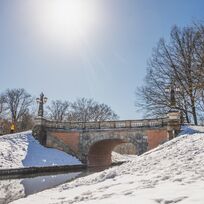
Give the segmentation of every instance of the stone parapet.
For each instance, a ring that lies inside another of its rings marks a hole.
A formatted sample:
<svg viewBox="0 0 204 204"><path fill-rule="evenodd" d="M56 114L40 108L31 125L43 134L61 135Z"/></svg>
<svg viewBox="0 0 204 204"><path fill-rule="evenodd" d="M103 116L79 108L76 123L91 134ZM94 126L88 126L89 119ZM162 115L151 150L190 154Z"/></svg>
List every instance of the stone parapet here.
<svg viewBox="0 0 204 204"><path fill-rule="evenodd" d="M152 127L160 127L167 126L167 122L168 122L167 118L142 120L125 120L111 121L107 121L87 122L63 122L53 121L47 120L43 118L36 118L35 123L36 121L36 125L40 124L42 125L47 127L45 128L66 129L68 130L73 129L79 129L77 130L83 129L81 130L88 129L108 129L127 128L140 128L147 127L145 128Z"/></svg>

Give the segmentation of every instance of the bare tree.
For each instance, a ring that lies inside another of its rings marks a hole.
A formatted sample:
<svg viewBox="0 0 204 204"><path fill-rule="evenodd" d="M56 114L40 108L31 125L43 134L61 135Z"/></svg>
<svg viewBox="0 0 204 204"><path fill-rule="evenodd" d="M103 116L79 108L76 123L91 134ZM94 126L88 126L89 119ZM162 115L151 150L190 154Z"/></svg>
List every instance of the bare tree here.
<svg viewBox="0 0 204 204"><path fill-rule="evenodd" d="M34 114L29 112L28 110L21 118L19 122L19 125L18 126L20 131L23 131L32 129L34 125Z"/></svg>
<svg viewBox="0 0 204 204"><path fill-rule="evenodd" d="M113 120L118 118L118 117L109 106L105 104L101 104L93 100L93 99L80 98L73 102L71 106L71 111L69 114L68 120L73 121L81 121L85 122L90 121L98 121Z"/></svg>
<svg viewBox="0 0 204 204"><path fill-rule="evenodd" d="M196 53L197 61L198 61L197 70L197 76L199 76L200 77L196 77L197 81L196 85L198 90L199 99L198 104L199 104L198 107L199 111L204 112L204 25L200 24L195 24L195 25L198 30L198 34L200 35L198 43L198 49ZM204 117L202 114L201 118L203 119ZM199 114L200 116L200 113Z"/></svg>
<svg viewBox="0 0 204 204"><path fill-rule="evenodd" d="M6 106L8 112L11 118L12 122L16 125L17 125L17 122L22 119L23 116L28 113L29 109L33 102L33 99L30 94L29 94L23 89L7 89L3 95L4 95Z"/></svg>
<svg viewBox="0 0 204 204"><path fill-rule="evenodd" d="M50 106L47 107L48 111L48 114L51 119L58 121L62 121L66 119L67 119L68 114L70 106L70 103L67 101L55 100L57 101L52 101Z"/></svg>
<svg viewBox="0 0 204 204"><path fill-rule="evenodd" d="M3 117L4 114L6 109L5 102L5 97L2 95L0 95L0 118Z"/></svg>
<svg viewBox="0 0 204 204"><path fill-rule="evenodd" d="M180 93L176 95L177 108L181 110L188 123L192 117L195 124L198 124L197 114L200 97L201 94L199 93L203 91L203 77L204 73L203 64L203 43L204 39L201 33L201 26L191 26L181 29L176 26L171 31L170 41L167 44L162 38L159 42L157 46L153 51L152 57L149 61L148 67L149 66L144 86L138 88L136 92L139 99L136 103L136 105L146 109L149 115L153 115L160 116L166 113L171 104L170 99L165 92L165 88L170 85L172 85L180 87Z"/></svg>
<svg viewBox="0 0 204 204"><path fill-rule="evenodd" d="M93 107L94 112L93 116L94 114L93 120L96 121L102 121L113 120L118 119L118 117L112 110L109 106L103 103L101 104L96 103L95 107Z"/></svg>

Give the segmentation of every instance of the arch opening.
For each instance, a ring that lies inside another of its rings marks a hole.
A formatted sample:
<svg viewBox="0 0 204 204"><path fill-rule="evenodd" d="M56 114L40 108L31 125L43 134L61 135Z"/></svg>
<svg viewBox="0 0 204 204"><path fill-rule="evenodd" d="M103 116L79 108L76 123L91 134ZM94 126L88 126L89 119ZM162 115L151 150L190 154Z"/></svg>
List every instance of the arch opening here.
<svg viewBox="0 0 204 204"><path fill-rule="evenodd" d="M138 152L137 151L136 145L133 144L133 143L127 142L129 143L123 143L116 146L113 150L113 151L118 153L121 154L136 155L137 155Z"/></svg>

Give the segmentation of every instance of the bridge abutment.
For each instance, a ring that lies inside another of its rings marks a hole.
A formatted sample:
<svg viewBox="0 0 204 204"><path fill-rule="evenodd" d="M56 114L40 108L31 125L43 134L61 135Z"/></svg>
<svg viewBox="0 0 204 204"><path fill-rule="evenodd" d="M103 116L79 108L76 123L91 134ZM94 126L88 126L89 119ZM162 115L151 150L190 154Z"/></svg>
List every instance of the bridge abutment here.
<svg viewBox="0 0 204 204"><path fill-rule="evenodd" d="M35 126L33 127L32 134L34 137L34 138L38 140L40 144L45 145L46 145L47 135L46 126L45 122L47 121L42 117L39 117L35 118Z"/></svg>

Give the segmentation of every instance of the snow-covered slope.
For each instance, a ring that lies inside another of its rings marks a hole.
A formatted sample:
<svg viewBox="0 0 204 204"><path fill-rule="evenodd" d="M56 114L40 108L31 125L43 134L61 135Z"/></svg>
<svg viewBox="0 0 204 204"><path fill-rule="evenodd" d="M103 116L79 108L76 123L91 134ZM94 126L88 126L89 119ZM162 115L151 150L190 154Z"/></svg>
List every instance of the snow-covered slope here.
<svg viewBox="0 0 204 204"><path fill-rule="evenodd" d="M20 199L21 198L25 196L25 193L23 184L20 182L23 180L0 180L0 204L6 204L14 200Z"/></svg>
<svg viewBox="0 0 204 204"><path fill-rule="evenodd" d="M170 204L175 203L184 204L190 204L194 203L199 204L204 204L204 133L195 133L180 136L160 146L159 147L133 159L129 162L117 167L112 168L99 173L96 173L86 177L77 179L74 181L60 186L54 189L48 190L13 202L22 204L27 203L78 203L95 204L126 203L131 204L135 203L146 204Z"/></svg>
<svg viewBox="0 0 204 204"><path fill-rule="evenodd" d="M79 164L81 163L79 160L72 156L61 151L54 149L50 148L46 148L39 144L33 137L31 133L31 131L29 131L25 132L2 136L0 138L0 169L13 168L27 167L40 166L65 165Z"/></svg>
<svg viewBox="0 0 204 204"><path fill-rule="evenodd" d="M204 126L200 126L190 125L184 125L186 126L182 126L181 130L180 135L189 134L200 133L204 133Z"/></svg>

